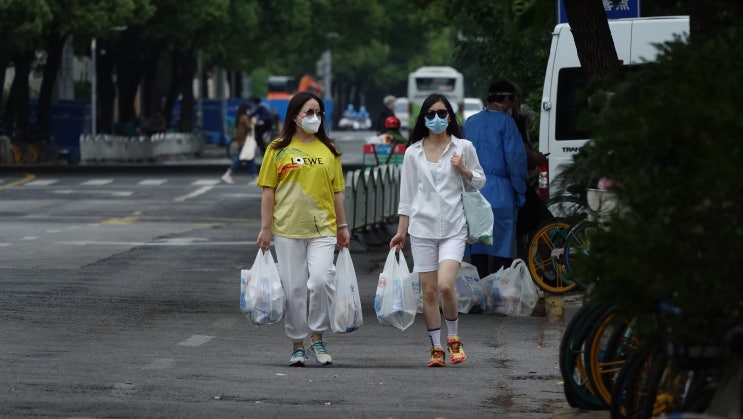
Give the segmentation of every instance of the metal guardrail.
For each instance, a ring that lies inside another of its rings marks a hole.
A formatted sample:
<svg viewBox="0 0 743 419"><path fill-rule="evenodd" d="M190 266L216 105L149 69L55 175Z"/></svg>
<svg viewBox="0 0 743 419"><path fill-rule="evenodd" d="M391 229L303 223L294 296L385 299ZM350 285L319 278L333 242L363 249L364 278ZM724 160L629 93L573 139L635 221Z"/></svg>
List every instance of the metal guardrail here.
<svg viewBox="0 0 743 419"><path fill-rule="evenodd" d="M397 211L399 200L399 192L400 170L397 165L383 165L370 168L358 169L346 173L346 188L344 200L344 205L353 242L360 245L363 251L371 244L382 244L391 238L387 229L388 224L397 223Z"/></svg>
<svg viewBox="0 0 743 419"><path fill-rule="evenodd" d="M89 134L80 135L80 157L82 161L129 160L152 160L162 157L180 155L193 155L203 152L206 141L204 135L191 133L161 133L148 136L123 136L104 134L93 136Z"/></svg>

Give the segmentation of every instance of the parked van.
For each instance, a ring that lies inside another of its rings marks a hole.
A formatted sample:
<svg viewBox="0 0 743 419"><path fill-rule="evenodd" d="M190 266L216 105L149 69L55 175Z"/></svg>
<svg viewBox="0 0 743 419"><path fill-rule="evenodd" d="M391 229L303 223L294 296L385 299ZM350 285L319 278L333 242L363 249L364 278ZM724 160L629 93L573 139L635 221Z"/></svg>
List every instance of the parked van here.
<svg viewBox="0 0 743 419"><path fill-rule="evenodd" d="M549 166L541 168L539 180L540 194L544 200L548 197L551 189L554 194L556 186L553 181L562 170L561 166L571 163L573 157L590 138L590 134L578 126L579 114L588 108L586 100L579 92L586 85L582 74L574 40L569 24L559 24L554 28L548 64L545 76L540 117L539 140L539 151L549 155ZM689 31L689 19L683 16L609 20L609 25L619 60L621 61L625 70L630 71L633 66L654 60L657 55L656 44L671 40Z"/></svg>

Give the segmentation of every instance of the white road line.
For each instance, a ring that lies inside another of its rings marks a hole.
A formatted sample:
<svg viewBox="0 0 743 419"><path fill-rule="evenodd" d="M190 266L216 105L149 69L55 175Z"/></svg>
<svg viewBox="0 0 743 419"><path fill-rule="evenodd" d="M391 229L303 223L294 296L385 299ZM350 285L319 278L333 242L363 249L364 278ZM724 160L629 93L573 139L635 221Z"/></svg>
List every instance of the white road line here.
<svg viewBox="0 0 743 419"><path fill-rule="evenodd" d="M116 241L61 241L54 243L64 245L87 246L89 245L94 246L108 245L113 246L191 246L256 246L256 242L247 241L225 242L179 242L175 241L161 242L138 242Z"/></svg>
<svg viewBox="0 0 743 419"><path fill-rule="evenodd" d="M231 329L236 326L237 321L238 320L234 317L226 317L212 323L210 327L221 329Z"/></svg>
<svg viewBox="0 0 743 419"><path fill-rule="evenodd" d="M127 197L132 195L134 193L131 191L121 191L99 190L80 190L65 189L61 190L55 190L51 192L58 194L65 194L67 195L79 193L84 194L88 194L109 195L117 197Z"/></svg>
<svg viewBox="0 0 743 419"><path fill-rule="evenodd" d="M156 359L151 362L148 366L143 367L143 369L165 369L172 368L175 364L175 359L164 358L160 359Z"/></svg>
<svg viewBox="0 0 743 419"><path fill-rule="evenodd" d="M20 239L21 240L27 241L34 240L38 239L38 236L26 236Z"/></svg>
<svg viewBox="0 0 743 419"><path fill-rule="evenodd" d="M215 336L193 335L186 340L178 343L179 346L189 346L193 347L200 346L216 337Z"/></svg>
<svg viewBox="0 0 743 419"><path fill-rule="evenodd" d="M186 200L203 194L214 188L214 186L205 186L198 189L197 190L186 195L181 196L174 199L175 202L182 202Z"/></svg>
<svg viewBox="0 0 743 419"><path fill-rule="evenodd" d="M58 180L56 179L38 179L25 183L26 186L48 186L58 182Z"/></svg>
<svg viewBox="0 0 743 419"><path fill-rule="evenodd" d="M105 185L109 184L113 182L113 179L92 179L80 183L81 186L98 186Z"/></svg>
<svg viewBox="0 0 743 419"><path fill-rule="evenodd" d="M167 179L146 179L139 182L138 181L138 185L147 186L157 186L162 185L168 181Z"/></svg>
<svg viewBox="0 0 743 419"><path fill-rule="evenodd" d="M195 186L200 186L204 185L211 186L215 185L221 182L219 179L201 179L193 182L191 184Z"/></svg>
<svg viewBox="0 0 743 419"><path fill-rule="evenodd" d="M0 247L6 247L12 244L10 243L0 243Z"/></svg>

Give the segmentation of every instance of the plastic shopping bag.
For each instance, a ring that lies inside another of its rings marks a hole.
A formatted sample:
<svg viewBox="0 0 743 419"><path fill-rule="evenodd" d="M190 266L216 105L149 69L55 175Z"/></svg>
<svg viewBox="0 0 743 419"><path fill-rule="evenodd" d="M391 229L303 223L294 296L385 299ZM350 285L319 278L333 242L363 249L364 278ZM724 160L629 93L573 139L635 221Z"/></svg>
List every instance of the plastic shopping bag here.
<svg viewBox="0 0 743 419"><path fill-rule="evenodd" d="M477 190L468 190L463 183L462 199L466 221L467 221L468 235L467 241L470 243L481 243L489 245L493 245L493 237L494 215L490 204L482 194Z"/></svg>
<svg viewBox="0 0 743 419"><path fill-rule="evenodd" d="M265 325L275 323L282 319L285 311L285 304L286 298L279 275L270 250L266 251L259 250L251 269L241 271L241 291L240 310L256 325Z"/></svg>
<svg viewBox="0 0 743 419"><path fill-rule="evenodd" d="M351 332L357 329L363 324L362 309L358 287L357 279L354 268L352 259L348 248L341 248L338 255L336 263L335 282L335 294L330 306L330 318L332 331L338 333Z"/></svg>
<svg viewBox="0 0 743 419"><path fill-rule="evenodd" d="M520 259L515 259L510 267L501 269L483 279L484 287L487 296L486 311L492 313L497 313L509 316L530 316L538 299L538 290L532 279L526 264Z"/></svg>
<svg viewBox="0 0 743 419"><path fill-rule="evenodd" d="M397 249L391 248L382 272L379 276L378 284L375 296L374 306L378 320L381 324L391 326L403 330L407 329L414 321L417 310L416 299L406 261L402 252L397 253Z"/></svg>
<svg viewBox="0 0 743 419"><path fill-rule="evenodd" d="M463 313L468 313L474 308L482 305L485 299L485 296L478 272L476 267L463 261L457 275L455 283L455 288L458 298L458 312Z"/></svg>

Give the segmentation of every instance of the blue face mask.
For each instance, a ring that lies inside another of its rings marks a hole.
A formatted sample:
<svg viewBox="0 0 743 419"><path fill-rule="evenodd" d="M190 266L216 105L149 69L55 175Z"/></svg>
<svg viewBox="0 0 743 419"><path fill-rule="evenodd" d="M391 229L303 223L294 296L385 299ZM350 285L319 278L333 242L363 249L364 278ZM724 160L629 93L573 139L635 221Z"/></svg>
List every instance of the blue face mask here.
<svg viewBox="0 0 743 419"><path fill-rule="evenodd" d="M428 129L435 134L439 134L446 130L448 126L448 122L446 118L441 118L436 116L432 119L425 119L425 124Z"/></svg>

